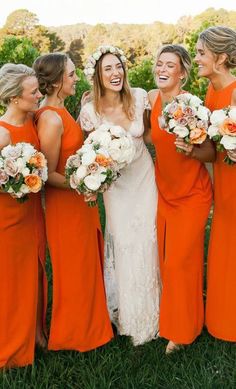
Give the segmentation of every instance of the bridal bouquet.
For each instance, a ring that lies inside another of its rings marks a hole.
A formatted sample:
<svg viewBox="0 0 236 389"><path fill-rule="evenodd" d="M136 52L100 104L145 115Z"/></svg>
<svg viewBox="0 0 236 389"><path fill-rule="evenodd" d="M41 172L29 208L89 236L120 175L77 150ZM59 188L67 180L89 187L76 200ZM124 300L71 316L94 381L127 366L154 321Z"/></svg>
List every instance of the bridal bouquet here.
<svg viewBox="0 0 236 389"><path fill-rule="evenodd" d="M131 162L135 153L135 148L131 137L121 126L107 125L100 125L95 131L91 132L81 148L77 150L76 154L69 157L66 164L65 174L69 182L71 188L76 190L80 194L85 194L85 201L87 201L90 206L96 205L97 194L105 192L109 187L120 175L120 170Z"/></svg>
<svg viewBox="0 0 236 389"><path fill-rule="evenodd" d="M22 142L14 145L9 145L3 148L0 153L0 189L4 192L9 193L12 197L16 198L18 202L23 202L28 199L28 193L36 193L40 191L48 176L47 169L47 162L43 154L35 149L31 144Z"/></svg>
<svg viewBox="0 0 236 389"><path fill-rule="evenodd" d="M160 127L167 131L169 133L173 133L183 139L186 143L191 144L201 144L206 139L207 135L207 130L209 123L210 110L203 106L203 101L196 96L189 93L182 93L174 98L172 102L166 105L162 112L162 116L158 118Z"/></svg>
<svg viewBox="0 0 236 389"><path fill-rule="evenodd" d="M213 111L210 117L210 122L211 124L208 129L208 134L211 139L216 142L216 147L218 151L225 151L232 150L236 149L236 107L228 107L223 109ZM233 165L234 163L227 154L223 161L228 164Z"/></svg>

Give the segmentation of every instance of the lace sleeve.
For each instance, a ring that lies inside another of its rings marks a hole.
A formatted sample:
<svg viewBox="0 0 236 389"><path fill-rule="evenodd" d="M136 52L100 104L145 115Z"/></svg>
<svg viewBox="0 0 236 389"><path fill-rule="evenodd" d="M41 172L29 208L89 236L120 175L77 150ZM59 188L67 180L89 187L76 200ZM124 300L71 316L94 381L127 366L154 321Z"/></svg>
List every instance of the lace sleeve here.
<svg viewBox="0 0 236 389"><path fill-rule="evenodd" d="M85 132L89 132L95 129L95 124L96 124L92 118L92 116L89 111L88 106L88 104L85 104L82 108L80 112L79 119L82 130L87 131Z"/></svg>
<svg viewBox="0 0 236 389"><path fill-rule="evenodd" d="M144 110L151 110L151 106L149 100L148 95L145 91L144 98Z"/></svg>

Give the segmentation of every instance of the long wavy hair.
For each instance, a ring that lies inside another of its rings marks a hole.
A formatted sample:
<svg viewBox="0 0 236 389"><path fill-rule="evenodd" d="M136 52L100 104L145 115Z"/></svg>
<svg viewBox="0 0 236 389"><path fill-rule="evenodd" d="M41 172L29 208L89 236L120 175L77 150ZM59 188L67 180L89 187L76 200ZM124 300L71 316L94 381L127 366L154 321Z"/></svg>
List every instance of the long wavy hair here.
<svg viewBox="0 0 236 389"><path fill-rule="evenodd" d="M127 72L124 64L121 60L119 54L112 54L117 57L121 64L124 72L124 76L122 89L120 92L121 100L123 105L123 109L125 113L129 120L134 120L134 99L132 95L130 86L128 82L127 76ZM93 79L93 95L95 111L99 114L101 114L101 110L100 103L101 97L105 95L105 88L102 79L102 61L107 53L100 57L95 66L95 71Z"/></svg>

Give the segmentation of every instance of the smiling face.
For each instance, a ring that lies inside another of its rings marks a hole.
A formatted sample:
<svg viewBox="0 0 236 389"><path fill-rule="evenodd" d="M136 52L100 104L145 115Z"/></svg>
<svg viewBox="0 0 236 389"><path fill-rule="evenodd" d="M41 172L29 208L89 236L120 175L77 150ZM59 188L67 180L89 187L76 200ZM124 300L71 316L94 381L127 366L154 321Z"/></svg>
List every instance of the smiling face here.
<svg viewBox="0 0 236 389"><path fill-rule="evenodd" d="M111 54L107 54L102 58L101 69L101 74L102 82L104 89L111 90L116 92L120 92L122 90L124 78L124 70L121 62L116 55Z"/></svg>
<svg viewBox="0 0 236 389"><path fill-rule="evenodd" d="M179 56L174 53L168 52L164 52L160 54L157 60L156 65L155 71L156 75L156 81L157 85L160 90L171 90L177 86L180 87L181 81L184 77L184 72L181 66L180 60Z"/></svg>
<svg viewBox="0 0 236 389"><path fill-rule="evenodd" d="M216 59L216 55L206 47L200 39L197 42L196 47L196 51L197 53L194 59L198 66L198 73L199 77L205 77L209 78L215 73Z"/></svg>
<svg viewBox="0 0 236 389"><path fill-rule="evenodd" d="M38 109L38 106L39 100L42 96L38 88L38 81L36 77L34 76L28 76L30 77L26 77L22 83L22 86L23 90L21 96L17 97L12 101L17 102L17 105L22 111L26 112L30 112L34 111Z"/></svg>
<svg viewBox="0 0 236 389"><path fill-rule="evenodd" d="M67 97L75 94L76 88L76 84L78 80L78 77L75 70L75 66L73 62L68 58L68 60L66 62L65 70L63 76L61 84L59 90L59 94L63 99Z"/></svg>

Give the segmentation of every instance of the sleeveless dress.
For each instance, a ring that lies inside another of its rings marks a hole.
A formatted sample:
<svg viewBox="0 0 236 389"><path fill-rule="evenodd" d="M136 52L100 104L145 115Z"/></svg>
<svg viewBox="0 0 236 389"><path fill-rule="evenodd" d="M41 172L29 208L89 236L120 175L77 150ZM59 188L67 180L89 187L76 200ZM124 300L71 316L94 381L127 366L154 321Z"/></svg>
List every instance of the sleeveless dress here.
<svg viewBox="0 0 236 389"><path fill-rule="evenodd" d="M47 185L45 197L46 201L46 227L48 243L51 258L53 275L53 299L51 325L48 348L52 350L71 349L84 352L98 347L110 341L113 336L112 328L107 310L103 278L102 258L100 254L100 233L98 229L98 208L90 208L85 202L83 196L78 195L74 190L66 189L61 189ZM41 114L47 110L55 111L62 120L64 130L61 140L61 146L58 164L56 171L61 174L65 175L65 165L68 157L75 153L81 146L83 142L83 135L79 126L65 108L56 108L47 106L37 110L36 121Z"/></svg>
<svg viewBox="0 0 236 389"><path fill-rule="evenodd" d="M236 256L235 252L236 236L236 165L230 166L223 162L226 152L218 152L216 161L213 166L214 178L214 209L209 246L208 258L206 316L206 325L210 334L219 339L236 342ZM236 80L225 88L217 91L213 89L212 85L209 86L205 101L205 105L211 110L221 109L230 105L232 93L236 86Z"/></svg>
<svg viewBox="0 0 236 389"><path fill-rule="evenodd" d="M156 162L155 166L156 178L159 194L157 225L160 263L162 280L162 294L160 308L160 336L180 344L190 344L201 333L204 320L203 297L203 269L204 247L204 230L212 200L212 193L211 182L208 172L203 164L186 156L182 153L178 153L174 143L175 137L160 128L157 120L162 111L162 103L160 94L158 94L151 115L152 140L156 150Z"/></svg>
<svg viewBox="0 0 236 389"><path fill-rule="evenodd" d="M0 294L0 367L11 367L24 366L33 363L34 355L38 296L38 262L39 259L44 270L46 244L43 213L41 203L41 197L40 193L29 195L29 199L24 203L20 203L8 194L0 193L0 245L1 249L0 264L1 271ZM9 131L12 143L23 142L31 143L37 149L39 149L39 143L35 127L31 118L22 126L14 126L0 120L0 126L5 128ZM44 274L44 323L45 325L46 302L46 293L47 285L45 271Z"/></svg>
<svg viewBox="0 0 236 389"><path fill-rule="evenodd" d="M106 215L105 244L105 262L104 271L107 302L112 322L116 325L119 334L131 336L134 345L139 345L156 338L158 331L160 283L159 279L159 264L157 250L156 221L157 195L153 162L143 140L143 113L147 103L147 93L143 90L138 88L133 90L135 101L135 118L128 131L132 135L136 150L135 158L128 166L121 170L121 175L104 194L104 200ZM85 131L89 131L108 121L95 113L93 103L89 102L83 106L80 115L81 126Z"/></svg>

